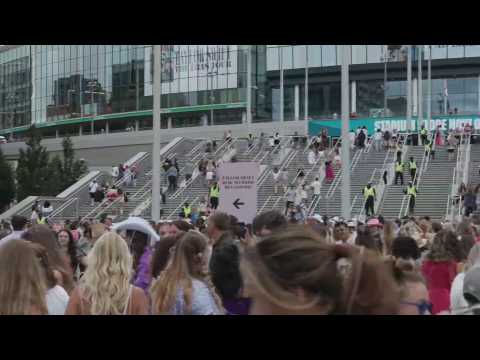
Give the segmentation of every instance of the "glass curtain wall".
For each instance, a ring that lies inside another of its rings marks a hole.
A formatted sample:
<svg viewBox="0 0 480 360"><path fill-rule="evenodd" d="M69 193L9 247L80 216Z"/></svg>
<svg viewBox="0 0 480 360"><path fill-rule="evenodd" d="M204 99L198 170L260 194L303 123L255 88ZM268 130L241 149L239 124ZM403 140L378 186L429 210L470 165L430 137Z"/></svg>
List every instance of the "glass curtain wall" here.
<svg viewBox="0 0 480 360"><path fill-rule="evenodd" d="M29 46L20 46L0 53L0 129L15 127L26 125L31 122L31 115L30 110L31 102L30 98L31 90L30 76L31 76L30 55Z"/></svg>

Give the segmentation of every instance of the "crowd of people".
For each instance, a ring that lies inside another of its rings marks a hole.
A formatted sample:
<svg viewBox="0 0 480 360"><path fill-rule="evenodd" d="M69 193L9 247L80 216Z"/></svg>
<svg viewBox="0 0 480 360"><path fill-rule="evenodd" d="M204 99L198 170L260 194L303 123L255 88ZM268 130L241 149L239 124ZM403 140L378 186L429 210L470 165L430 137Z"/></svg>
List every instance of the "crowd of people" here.
<svg viewBox="0 0 480 360"><path fill-rule="evenodd" d="M13 216L10 222L1 222L0 239L0 314L85 315L175 315L324 314L405 315L449 314L480 314L480 217L474 216L457 224L433 222L428 218L410 218L388 221L379 216L370 218L364 223L355 220L314 216L303 219L289 218L275 210L257 214L251 224L240 223L235 217L218 211L213 211L207 216L154 223L133 217L115 225L107 215L98 222L67 222L59 224L36 224L19 215Z"/></svg>

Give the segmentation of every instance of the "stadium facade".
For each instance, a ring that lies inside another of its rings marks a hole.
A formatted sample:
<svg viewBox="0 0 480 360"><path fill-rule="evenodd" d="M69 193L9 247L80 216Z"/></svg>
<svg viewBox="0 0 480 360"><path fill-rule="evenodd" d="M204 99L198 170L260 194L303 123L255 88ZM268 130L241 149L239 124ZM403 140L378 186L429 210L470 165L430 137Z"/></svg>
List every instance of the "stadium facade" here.
<svg viewBox="0 0 480 360"><path fill-rule="evenodd" d="M242 124L246 122L247 91L250 91L252 124L277 124L282 121L304 123L305 118L316 120L334 118L340 114L340 45L163 45L162 50L162 129L186 128L186 134L194 128L222 125ZM34 122L45 137L72 136L140 130L150 130L152 126L152 101L153 53L151 45L8 45L0 47L0 134L10 139L21 139L27 128ZM418 52L423 49L423 111L426 116L430 102L432 116L452 114L465 115L480 114L480 45L427 45L413 47L413 116L418 114ZM407 82L406 45L352 45L350 74L351 112L354 117L401 117L406 115ZM427 62L431 51L431 97L428 92L427 79ZM247 59L251 59L251 67L247 66Z"/></svg>

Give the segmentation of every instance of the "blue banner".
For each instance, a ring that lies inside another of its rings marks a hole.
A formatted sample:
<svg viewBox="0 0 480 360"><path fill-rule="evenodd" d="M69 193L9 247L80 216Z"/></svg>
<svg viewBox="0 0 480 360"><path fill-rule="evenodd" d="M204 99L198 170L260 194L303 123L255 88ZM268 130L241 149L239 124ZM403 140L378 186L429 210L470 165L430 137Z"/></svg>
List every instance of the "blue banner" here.
<svg viewBox="0 0 480 360"><path fill-rule="evenodd" d="M451 115L449 116L440 116L432 117L431 121L423 120L420 125L417 118L412 118L410 126L411 131L418 131L423 123L428 130L436 129L439 125L442 131L459 128L467 124L471 124L474 130L480 130L480 115L459 115L455 116ZM377 129L386 130L392 130L396 129L399 132L406 132L407 128L407 120L403 117L392 117L388 118L356 118L350 119L350 130L354 130L365 125L370 135ZM329 136L337 137L341 135L341 119L335 119L333 120L310 120L308 128L310 136L318 135L322 129L326 129Z"/></svg>

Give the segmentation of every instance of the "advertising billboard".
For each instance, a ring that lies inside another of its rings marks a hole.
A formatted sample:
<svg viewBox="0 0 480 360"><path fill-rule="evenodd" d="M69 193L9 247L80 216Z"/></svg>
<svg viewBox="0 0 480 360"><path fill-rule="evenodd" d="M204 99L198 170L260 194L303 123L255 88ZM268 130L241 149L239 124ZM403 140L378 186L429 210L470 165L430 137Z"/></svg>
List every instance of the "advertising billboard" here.
<svg viewBox="0 0 480 360"><path fill-rule="evenodd" d="M162 45L162 59L161 63L162 75L162 94L181 93L210 90L225 89L238 87L238 65L237 61L238 45ZM151 96L153 88L153 47L145 47L145 70L144 74L145 96Z"/></svg>

